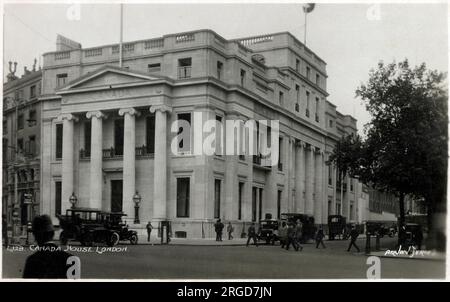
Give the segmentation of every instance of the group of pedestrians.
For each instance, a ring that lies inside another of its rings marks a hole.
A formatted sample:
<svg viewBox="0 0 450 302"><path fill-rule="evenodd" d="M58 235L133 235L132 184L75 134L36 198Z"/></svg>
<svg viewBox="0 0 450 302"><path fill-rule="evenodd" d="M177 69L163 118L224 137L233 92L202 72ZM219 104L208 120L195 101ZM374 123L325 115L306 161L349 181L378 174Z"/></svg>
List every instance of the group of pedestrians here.
<svg viewBox="0 0 450 302"><path fill-rule="evenodd" d="M226 226L222 223L221 219L218 219L214 226L216 234L216 241L220 241L219 242L223 241L222 237L223 235L223 231L225 227ZM234 229L233 225L229 222L226 230L228 234L228 240L232 240L234 238L233 235Z"/></svg>

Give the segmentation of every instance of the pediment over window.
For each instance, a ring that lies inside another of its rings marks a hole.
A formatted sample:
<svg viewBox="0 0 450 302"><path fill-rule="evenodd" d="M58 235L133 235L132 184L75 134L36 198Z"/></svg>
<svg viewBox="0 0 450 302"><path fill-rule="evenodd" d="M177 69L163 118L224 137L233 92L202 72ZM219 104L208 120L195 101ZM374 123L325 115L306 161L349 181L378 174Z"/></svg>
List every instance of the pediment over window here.
<svg viewBox="0 0 450 302"><path fill-rule="evenodd" d="M105 66L97 70L86 74L68 83L57 91L58 94L63 94L73 92L77 92L85 90L91 90L114 87L123 87L136 84L136 85L150 83L167 80L165 77L159 77L154 75L150 75L113 66Z"/></svg>

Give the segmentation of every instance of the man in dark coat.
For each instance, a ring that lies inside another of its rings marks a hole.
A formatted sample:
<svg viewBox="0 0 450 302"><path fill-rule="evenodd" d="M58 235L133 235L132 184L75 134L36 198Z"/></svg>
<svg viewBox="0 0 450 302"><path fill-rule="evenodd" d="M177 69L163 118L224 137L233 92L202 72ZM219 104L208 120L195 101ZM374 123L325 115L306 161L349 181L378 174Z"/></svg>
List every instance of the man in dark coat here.
<svg viewBox="0 0 450 302"><path fill-rule="evenodd" d="M287 241L286 250L289 250L291 243L292 245L297 252L299 249L299 247L296 241L296 230L291 222L288 224L287 235Z"/></svg>
<svg viewBox="0 0 450 302"><path fill-rule="evenodd" d="M256 233L255 223L252 223L248 229L248 238L246 246L248 247L251 240L253 239L254 244L257 246L258 246L257 231Z"/></svg>
<svg viewBox="0 0 450 302"><path fill-rule="evenodd" d="M54 229L50 217L47 215L42 215L34 218L32 226L32 231L39 247L39 250L27 258L23 274L23 278L34 278L38 279L43 278L53 278L64 279L68 278L67 273L68 269L71 265L67 263L67 259L72 256L72 255L61 250L61 248L51 242L54 236Z"/></svg>
<svg viewBox="0 0 450 302"><path fill-rule="evenodd" d="M324 232L322 227L321 225L316 235L316 248L318 248L320 244L321 244L323 248L326 248L325 243L324 245L323 238L325 237Z"/></svg>
<svg viewBox="0 0 450 302"><path fill-rule="evenodd" d="M356 229L355 226L352 226L352 228L350 232L350 238L351 240L348 248L347 251L350 252L351 247L353 246L358 250L356 251L360 252L360 250L358 246L356 245L356 241L359 235L359 233Z"/></svg>
<svg viewBox="0 0 450 302"><path fill-rule="evenodd" d="M147 241L150 242L151 237L151 233L153 229L153 227L150 221L149 221L147 225L146 224L147 233L148 237L147 235Z"/></svg>
<svg viewBox="0 0 450 302"><path fill-rule="evenodd" d="M221 221L221 219L218 219L214 226L215 226L216 237L216 241L222 241L222 233L224 228L224 224Z"/></svg>

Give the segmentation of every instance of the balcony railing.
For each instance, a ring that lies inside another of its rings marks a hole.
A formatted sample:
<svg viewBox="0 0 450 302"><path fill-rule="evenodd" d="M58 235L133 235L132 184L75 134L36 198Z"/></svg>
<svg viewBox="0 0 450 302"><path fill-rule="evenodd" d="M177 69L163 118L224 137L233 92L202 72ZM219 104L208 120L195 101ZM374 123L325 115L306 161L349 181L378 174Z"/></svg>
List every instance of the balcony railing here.
<svg viewBox="0 0 450 302"><path fill-rule="evenodd" d="M90 150L81 149L79 152L80 159L86 159L90 158L91 153Z"/></svg>
<svg viewBox="0 0 450 302"><path fill-rule="evenodd" d="M149 156L154 154L154 150L149 150L151 149L147 146L144 145L140 147L136 147L135 150L136 157L140 157Z"/></svg>
<svg viewBox="0 0 450 302"><path fill-rule="evenodd" d="M102 150L103 154L103 158L119 158L123 157L123 150L116 150L115 148L111 147L111 148Z"/></svg>
<svg viewBox="0 0 450 302"><path fill-rule="evenodd" d="M178 70L178 78L181 79L191 78L191 66L186 66L184 67L179 67Z"/></svg>

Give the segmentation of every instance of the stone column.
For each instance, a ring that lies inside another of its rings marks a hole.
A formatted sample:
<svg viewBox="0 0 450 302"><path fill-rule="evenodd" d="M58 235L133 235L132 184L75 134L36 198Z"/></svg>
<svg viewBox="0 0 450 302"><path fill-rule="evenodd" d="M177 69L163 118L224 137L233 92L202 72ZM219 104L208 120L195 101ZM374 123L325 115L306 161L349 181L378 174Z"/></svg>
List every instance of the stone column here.
<svg viewBox="0 0 450 302"><path fill-rule="evenodd" d="M73 114L68 113L66 114L61 114L58 118L58 120L63 122L63 136L62 173L61 171L62 177L62 214L65 214L66 209L70 208L71 204L69 203L69 199L72 193L75 191L74 186L74 122L78 120Z"/></svg>
<svg viewBox="0 0 450 302"><path fill-rule="evenodd" d="M315 154L315 192L314 209L314 213L315 223L318 224L322 223L323 196L323 188L322 183L323 173L323 153L324 152L320 151Z"/></svg>
<svg viewBox="0 0 450 302"><path fill-rule="evenodd" d="M314 177L314 157L315 147L313 146L308 146L310 147L305 150L307 151L306 172L305 179L306 177L306 186L305 190L306 195L305 214L312 215L313 215L314 211L313 191L314 189L313 185Z"/></svg>
<svg viewBox="0 0 450 302"><path fill-rule="evenodd" d="M156 221L167 220L167 140L167 113L172 112L172 108L166 105L155 105L150 107L150 112L155 114L155 147L154 164L153 207L153 219Z"/></svg>
<svg viewBox="0 0 450 302"><path fill-rule="evenodd" d="M305 213L305 204L303 199L304 183L302 169L304 169L304 148L305 146L303 142L299 141L296 145L297 145L295 156L295 194L296 198L295 199L295 206L294 208L296 213Z"/></svg>
<svg viewBox="0 0 450 302"><path fill-rule="evenodd" d="M290 212L290 207L289 209L290 201L290 166L291 162L290 155L291 154L290 149L290 142L291 138L287 135L285 135L282 140L283 144L282 148L283 154L279 154L282 158L282 163L283 167L282 167L284 174L284 202L286 207L286 211L284 212ZM272 168L278 170L278 166L275 166ZM277 199L274 200L275 204L277 200ZM283 209L281 209L281 212L283 212ZM277 198L277 194L276 197Z"/></svg>
<svg viewBox="0 0 450 302"><path fill-rule="evenodd" d="M139 112L133 108L124 108L119 110L119 115L124 117L124 139L123 162L123 198L122 202L123 206L123 211L130 217L134 217L134 204L132 200L133 196L136 191L135 178L136 171L135 164L135 117L139 116Z"/></svg>
<svg viewBox="0 0 450 302"><path fill-rule="evenodd" d="M106 115L100 111L91 111L86 113L86 117L91 120L91 146L90 169L90 197L89 206L93 208L102 209L102 199L103 177L102 167L103 157L102 145L103 139L103 119L106 118Z"/></svg>
<svg viewBox="0 0 450 302"><path fill-rule="evenodd" d="M336 210L336 206L337 188L337 184L336 169L334 165L332 165L332 178L333 196L331 210L330 216L331 215L338 215L341 213L337 213Z"/></svg>

